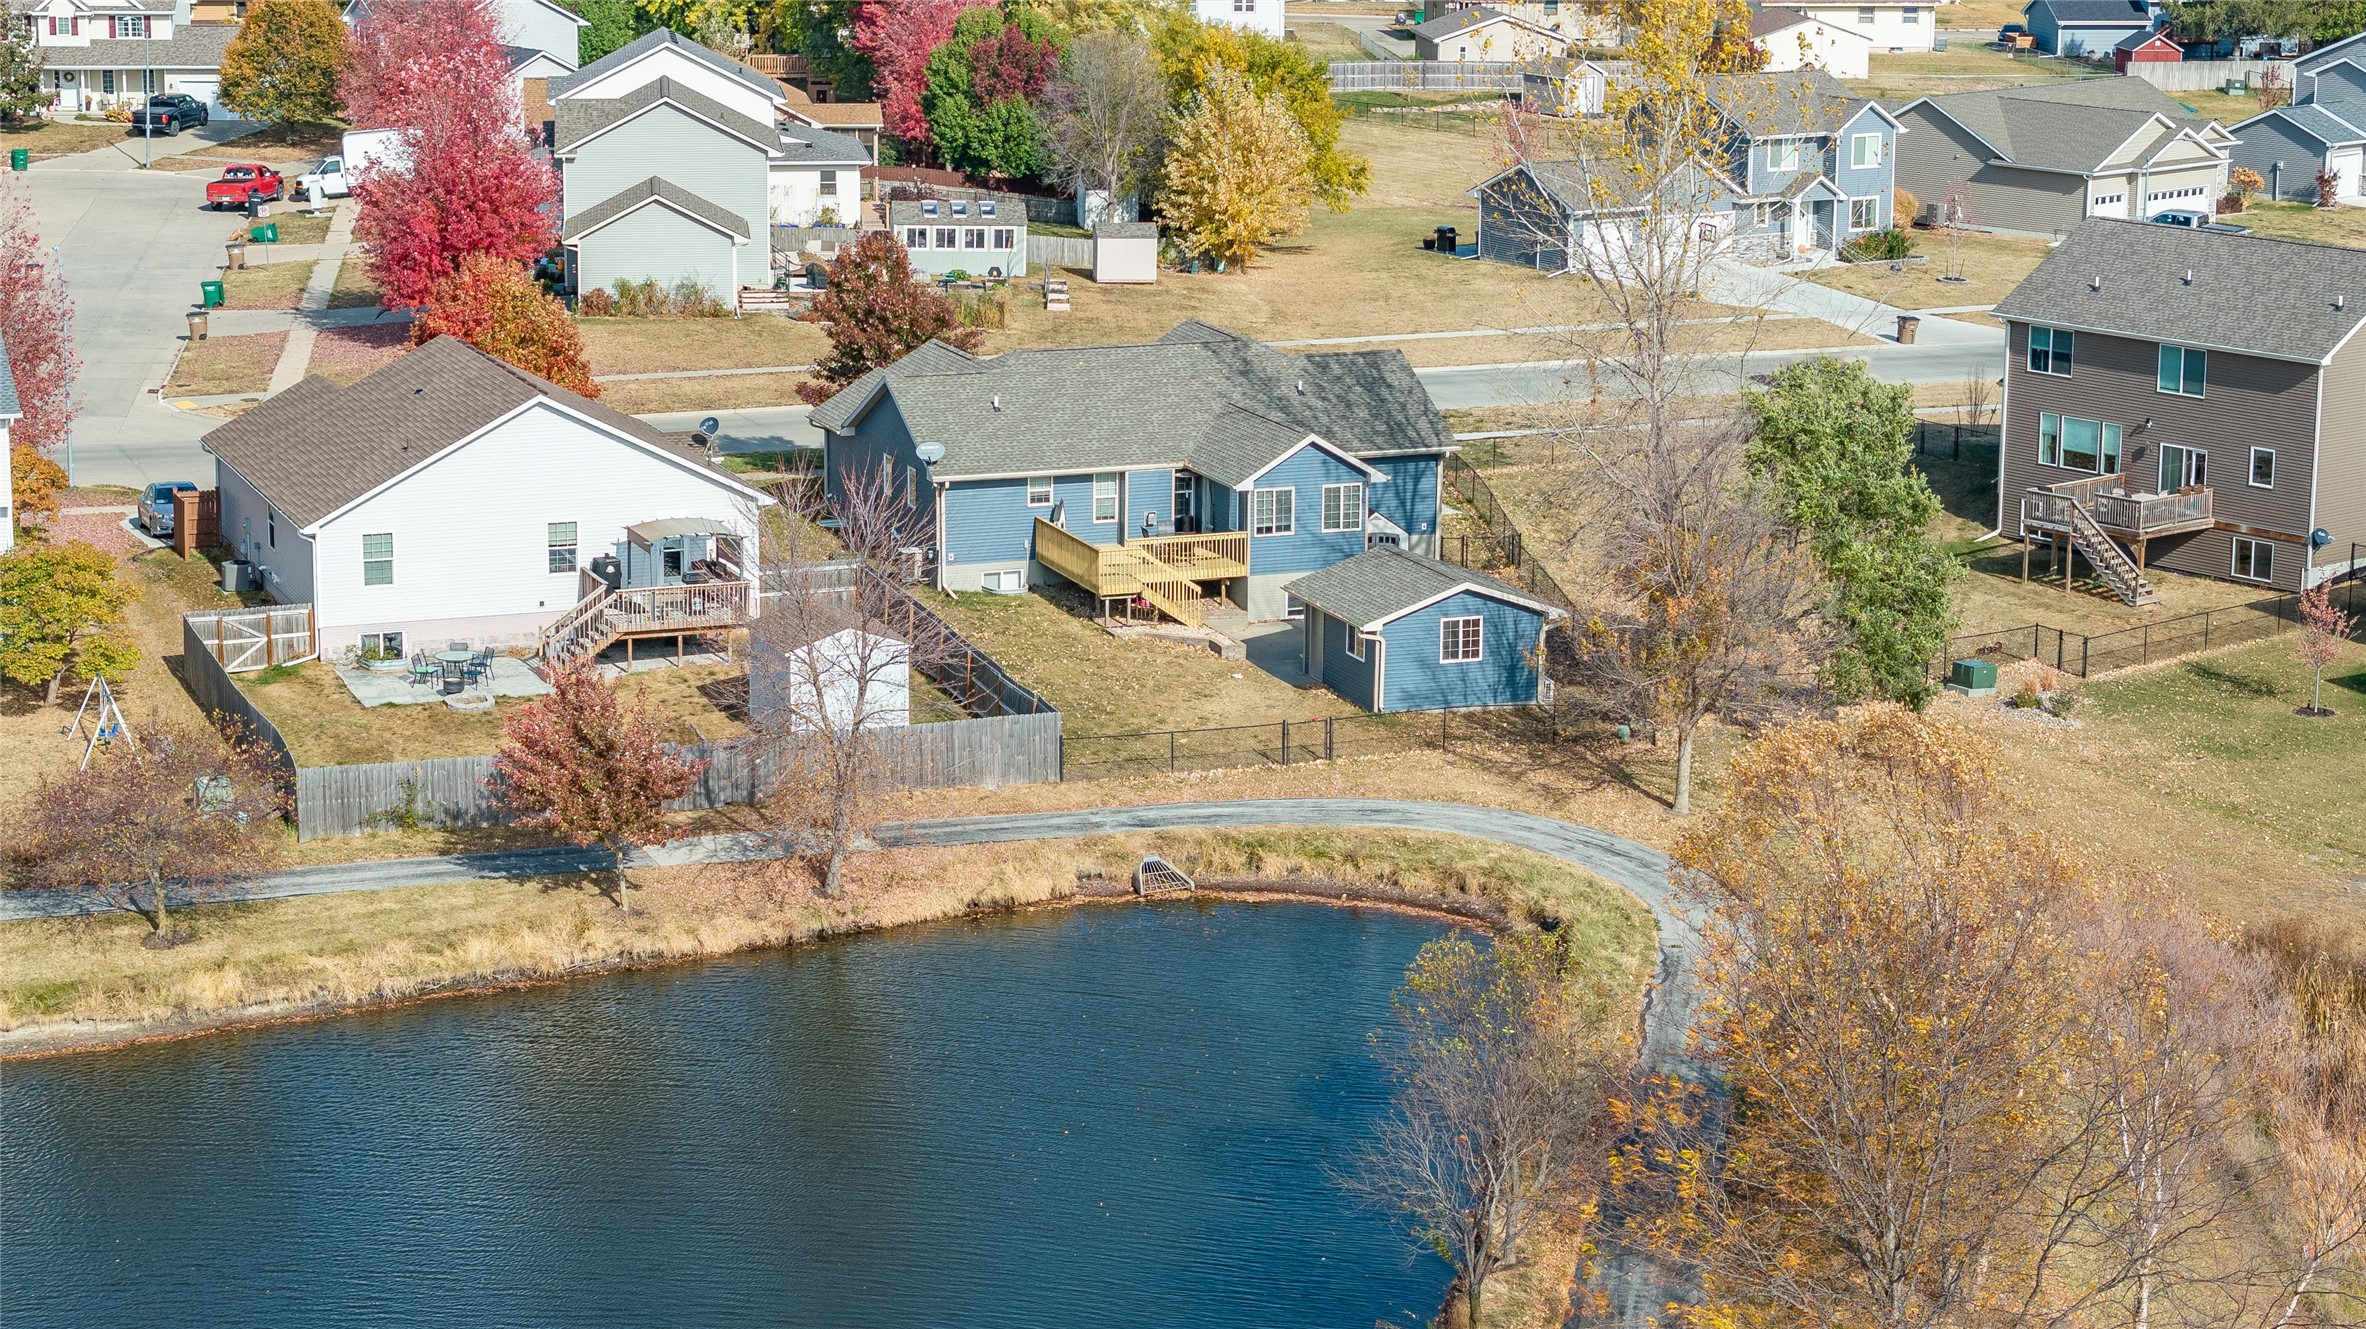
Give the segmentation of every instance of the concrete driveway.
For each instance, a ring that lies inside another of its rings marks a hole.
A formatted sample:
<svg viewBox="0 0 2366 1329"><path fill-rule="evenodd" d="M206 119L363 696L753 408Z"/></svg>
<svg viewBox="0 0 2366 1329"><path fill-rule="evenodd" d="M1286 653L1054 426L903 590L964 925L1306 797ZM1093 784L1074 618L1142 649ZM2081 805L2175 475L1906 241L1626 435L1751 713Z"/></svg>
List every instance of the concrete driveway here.
<svg viewBox="0 0 2366 1329"><path fill-rule="evenodd" d="M216 275L235 218L203 209L204 172L142 171L121 144L36 164L21 180L43 240L59 252L74 309L74 334L83 365L77 391L82 405L72 438L75 482L130 485L167 480L212 481L212 468L197 441L219 419L165 408L154 393L168 376L202 281ZM180 138L182 151L202 145L213 125Z"/></svg>

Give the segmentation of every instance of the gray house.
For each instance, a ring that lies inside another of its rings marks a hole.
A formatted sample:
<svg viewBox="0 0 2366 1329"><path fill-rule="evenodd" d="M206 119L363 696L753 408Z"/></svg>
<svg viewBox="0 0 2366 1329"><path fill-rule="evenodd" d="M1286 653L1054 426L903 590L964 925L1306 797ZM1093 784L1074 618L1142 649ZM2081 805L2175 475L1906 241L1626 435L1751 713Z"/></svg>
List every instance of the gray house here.
<svg viewBox="0 0 2366 1329"><path fill-rule="evenodd" d="M2088 216L2148 218L2162 209L2211 209L2225 190L2234 135L2213 121L2192 115L2151 84L2129 76L1922 97L1902 108L1897 116L1908 131L1898 150L1897 184L1914 194L1931 221L1958 182L1968 185L1964 220L1974 228L2049 238L2067 233Z"/></svg>
<svg viewBox="0 0 2366 1329"><path fill-rule="evenodd" d="M2352 573L2351 541L2366 541L2366 344L2356 336L2366 308L2365 250L2094 218L2082 224L1993 311L2009 328L1998 520L2002 533L2046 548L2073 547L2132 603L2152 598L2144 568L2161 568L2292 591Z"/></svg>
<svg viewBox="0 0 2366 1329"><path fill-rule="evenodd" d="M2033 0L2023 8L2025 23L2040 51L2066 57L2099 57L2107 55L2129 35L2147 33L2158 26L2158 11L2150 0Z"/></svg>
<svg viewBox="0 0 2366 1329"><path fill-rule="evenodd" d="M1024 197L981 190L939 190L939 197L890 200L888 211L889 228L906 249L915 273L939 278L958 272L972 278L1018 278L1027 271L1027 212Z"/></svg>
<svg viewBox="0 0 2366 1329"><path fill-rule="evenodd" d="M2293 62L2294 103L2238 123L2232 131L2239 141L2232 151L2233 163L2258 173L2272 199L2317 202L2319 172L2332 173L2336 202L2366 202L2366 62L2366 47L2360 34L2319 48Z"/></svg>

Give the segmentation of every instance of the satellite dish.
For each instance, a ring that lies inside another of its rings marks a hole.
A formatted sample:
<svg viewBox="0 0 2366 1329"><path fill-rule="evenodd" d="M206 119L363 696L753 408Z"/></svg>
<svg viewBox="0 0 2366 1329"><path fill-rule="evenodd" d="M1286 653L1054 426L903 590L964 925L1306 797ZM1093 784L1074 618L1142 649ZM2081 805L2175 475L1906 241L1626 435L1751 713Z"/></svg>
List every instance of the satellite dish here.
<svg viewBox="0 0 2366 1329"><path fill-rule="evenodd" d="M697 426L697 431L711 438L719 434L720 427L718 417L709 416L702 419Z"/></svg>
<svg viewBox="0 0 2366 1329"><path fill-rule="evenodd" d="M932 465L945 457L945 446L937 442L921 442L915 446L915 454L923 464Z"/></svg>
<svg viewBox="0 0 2366 1329"><path fill-rule="evenodd" d="M2322 549L2331 543L2333 538L2330 532L2322 528L2313 529L2309 537L2311 549Z"/></svg>

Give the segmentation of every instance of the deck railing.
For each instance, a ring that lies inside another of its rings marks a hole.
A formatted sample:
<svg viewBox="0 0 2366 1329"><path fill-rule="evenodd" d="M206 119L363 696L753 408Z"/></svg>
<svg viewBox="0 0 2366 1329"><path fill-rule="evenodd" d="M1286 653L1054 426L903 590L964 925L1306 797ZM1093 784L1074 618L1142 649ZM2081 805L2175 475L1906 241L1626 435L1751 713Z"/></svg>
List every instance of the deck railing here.
<svg viewBox="0 0 2366 1329"><path fill-rule="evenodd" d="M1086 541L1040 517L1036 521L1035 557L1049 570L1101 598L1138 597L1177 620L1195 627L1205 623L1205 610L1196 581L1246 574L1246 535L1240 532L1162 538L1127 545L1101 546ZM1220 558L1220 551L1238 550L1238 561ZM1184 564L1180 567L1165 560L1167 551Z"/></svg>
<svg viewBox="0 0 2366 1329"><path fill-rule="evenodd" d="M2083 504L2097 524L2114 534L2142 538L2202 527L2213 523L2212 491L2207 488L2173 494L2139 495L2127 491L2124 476L2117 474L2030 488L2024 522L2068 531L2072 524L2070 505Z"/></svg>
<svg viewBox="0 0 2366 1329"><path fill-rule="evenodd" d="M685 634L737 627L746 622L752 585L745 580L618 590L603 588L567 611L542 632L539 652L547 667L563 664L576 657L592 655L624 636Z"/></svg>
<svg viewBox="0 0 2366 1329"><path fill-rule="evenodd" d="M1145 552L1168 567L1197 581L1247 576L1248 536L1246 532L1234 531L1161 536L1131 541L1123 548Z"/></svg>

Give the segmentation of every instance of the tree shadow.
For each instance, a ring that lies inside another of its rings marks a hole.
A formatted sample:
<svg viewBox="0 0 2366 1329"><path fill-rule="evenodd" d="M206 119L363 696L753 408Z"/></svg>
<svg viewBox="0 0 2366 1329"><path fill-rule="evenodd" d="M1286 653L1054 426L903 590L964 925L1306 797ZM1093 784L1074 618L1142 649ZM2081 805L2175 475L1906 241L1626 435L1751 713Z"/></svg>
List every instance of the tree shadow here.
<svg viewBox="0 0 2366 1329"><path fill-rule="evenodd" d="M2277 695L2278 689L2274 683L2255 675L2236 672L2215 661L2200 661L2187 666L2190 675L2200 681L2231 692L2258 699L2271 699ZM2366 673L2350 677L2366 681Z"/></svg>

